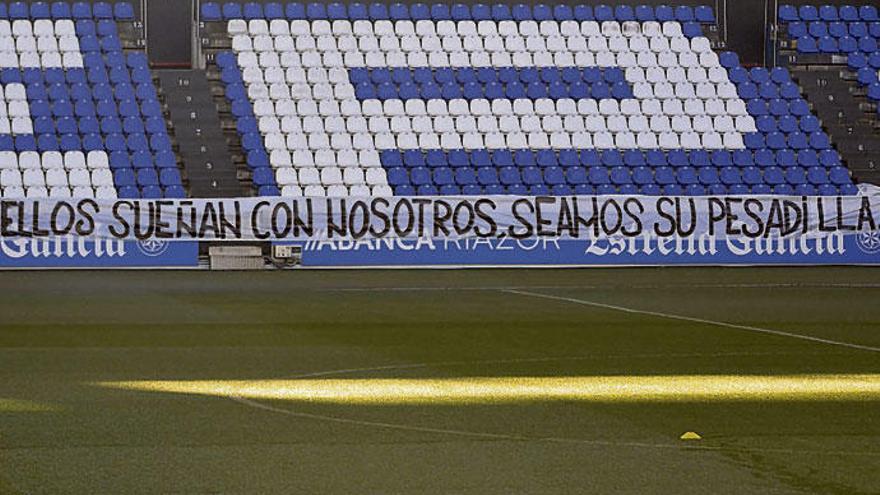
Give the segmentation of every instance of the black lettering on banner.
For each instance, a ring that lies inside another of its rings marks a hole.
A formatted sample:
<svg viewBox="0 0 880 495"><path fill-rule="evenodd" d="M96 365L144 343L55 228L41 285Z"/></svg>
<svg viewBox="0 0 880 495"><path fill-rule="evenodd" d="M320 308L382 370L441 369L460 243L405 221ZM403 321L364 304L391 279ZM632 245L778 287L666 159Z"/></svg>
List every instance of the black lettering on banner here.
<svg viewBox="0 0 880 495"><path fill-rule="evenodd" d="M327 235L328 239L333 238L335 234L344 237L347 233L347 229L346 222L347 218L346 211L346 200L343 198L329 198L326 200L327 216ZM338 202L340 212L339 215L339 224L334 219L334 210L333 206L335 202Z"/></svg>
<svg viewBox="0 0 880 495"><path fill-rule="evenodd" d="M425 215L425 210L426 206L430 205L432 201L428 199L416 198L412 200L413 204L418 206L417 225L418 237L424 237L426 224Z"/></svg>
<svg viewBox="0 0 880 495"><path fill-rule="evenodd" d="M690 222L687 228L684 227L685 221L685 213L681 203L684 198L678 197L676 199L676 208L678 220L678 224L677 235L683 238L689 237L695 232L699 219L694 198L687 198L687 202L689 211L689 216Z"/></svg>
<svg viewBox="0 0 880 495"><path fill-rule="evenodd" d="M763 236L765 238L769 237L772 230L778 230L780 234L783 232L784 226L784 221L782 207L778 199L771 200Z"/></svg>
<svg viewBox="0 0 880 495"><path fill-rule="evenodd" d="M799 231L803 221L803 217L799 203L786 199L782 201L785 223L785 228L782 235L787 236Z"/></svg>
<svg viewBox="0 0 880 495"><path fill-rule="evenodd" d="M830 226L826 224L825 206L823 197L816 197L817 205L817 212L819 219L818 226L819 232L835 232L834 226Z"/></svg>
<svg viewBox="0 0 880 495"><path fill-rule="evenodd" d="M374 220L371 224L370 229L370 234L376 238L382 238L386 236L391 229L391 222L387 210L389 203L385 198L377 197L371 201L370 208L372 215L371 215ZM376 228L377 221L381 223L381 228Z"/></svg>
<svg viewBox="0 0 880 495"><path fill-rule="evenodd" d="M530 221L521 214L520 209L521 206L525 206L530 216L535 213L535 205L528 198L522 198L513 201L511 205L511 214L523 229L522 231L517 231L516 225L509 225L508 230L509 236L518 239L522 239L530 237L534 235L534 227Z"/></svg>
<svg viewBox="0 0 880 495"><path fill-rule="evenodd" d="M449 228L446 224L452 217L452 208L450 204L444 200L436 199L433 204L433 236L438 238L441 232L444 237L450 237L450 232Z"/></svg>
<svg viewBox="0 0 880 495"><path fill-rule="evenodd" d="M810 220L810 212L808 200L808 196L801 196L801 208L803 215L802 230L802 234L807 234L809 230Z"/></svg>
<svg viewBox="0 0 880 495"><path fill-rule="evenodd" d="M361 200L356 200L352 205L350 209L348 223L350 230L351 237L356 240L364 237L369 232L371 221L370 214L370 210L367 204ZM359 224L355 227L357 220L360 220Z"/></svg>
<svg viewBox="0 0 880 495"><path fill-rule="evenodd" d="M75 225L75 229L78 236L89 236L93 234L95 229L95 216L100 208L97 202L92 199L83 199L78 202L76 206L78 219Z"/></svg>
<svg viewBox="0 0 880 495"><path fill-rule="evenodd" d="M109 233L114 237L118 239L123 239L128 237L131 231L131 227L128 222L125 216L121 210L126 207L129 211L133 209L133 204L128 201L118 201L113 204L111 211L111 214L116 223L108 226Z"/></svg>
<svg viewBox="0 0 880 495"><path fill-rule="evenodd" d="M261 210L269 206L269 202L265 201L257 201L251 210L250 221L252 233L255 238L259 240L263 240L268 239L272 234L268 231L264 231L260 230L259 221ZM274 219L274 213L273 211L270 221Z"/></svg>
<svg viewBox="0 0 880 495"><path fill-rule="evenodd" d="M715 223L724 220L727 208L721 198L711 197L708 199L709 215L708 235L715 236Z"/></svg>
<svg viewBox="0 0 880 495"><path fill-rule="evenodd" d="M726 234L729 236L741 235L741 230L736 222L740 218L733 212L733 204L737 205L743 202L743 198L736 198L726 197L725 202L726 228ZM733 226L737 224L737 228Z"/></svg>
<svg viewBox="0 0 880 495"><path fill-rule="evenodd" d="M152 237L154 229L153 221L155 205L151 202L142 202L138 201L133 204L134 220L134 235L137 240L145 240ZM145 205L147 210L145 219L142 209Z"/></svg>
<svg viewBox="0 0 880 495"><path fill-rule="evenodd" d="M567 232L567 236L570 238L578 238L578 226L575 221L572 214L572 208L568 201L576 201L576 198L570 198L560 197L557 219L556 237L563 237L563 232Z"/></svg>
<svg viewBox="0 0 880 495"><path fill-rule="evenodd" d="M654 225L654 234L660 237L664 238L673 236L677 229L677 223L674 211L674 200L668 197L659 197L656 202L656 207L657 215L662 219L668 221L668 227L663 225L660 220L656 221ZM671 208L671 211L667 211L667 208Z"/></svg>
<svg viewBox="0 0 880 495"><path fill-rule="evenodd" d="M414 208L409 198L402 198L396 203L392 212L392 222L396 237L406 237L414 230L415 215ZM407 222L403 228L401 227L400 220L401 211L405 209L406 211L406 218Z"/></svg>
<svg viewBox="0 0 880 495"><path fill-rule="evenodd" d="M755 225L754 229L750 229L748 223L743 223L742 232L746 237L754 239L760 237L764 229L764 224L762 216L764 205L763 201L753 198L747 198L743 204L745 216L754 221Z"/></svg>
<svg viewBox="0 0 880 495"><path fill-rule="evenodd" d="M535 198L535 214L537 229L537 236L548 238L556 237L557 234L555 230L545 229L545 227L553 225L553 221L545 218L542 212L542 205L552 205L556 203L556 199L552 197L540 196Z"/></svg>
<svg viewBox="0 0 880 495"><path fill-rule="evenodd" d="M473 229L475 222L475 218L474 205L468 200L459 200L454 209L452 218L455 231L458 236L462 236L468 233ZM462 225L461 220L462 213L465 213L466 222Z"/></svg>
<svg viewBox="0 0 880 495"><path fill-rule="evenodd" d="M313 237L315 232L313 203L311 198L307 198L304 200L306 207L306 217L303 218L300 211L300 201L295 201L293 204L294 234L297 238L303 234L309 237Z"/></svg>
<svg viewBox="0 0 880 495"><path fill-rule="evenodd" d="M638 236L642 233L643 227L641 216L645 211L645 207L638 198L627 198L624 203L624 211L628 220L627 223L634 227L628 230L625 223L622 232L626 237L634 237Z"/></svg>
<svg viewBox="0 0 880 495"><path fill-rule="evenodd" d="M845 224L845 218L843 204L843 198L839 196L835 200L837 208L837 231L855 231L858 227L854 224Z"/></svg>
<svg viewBox="0 0 880 495"><path fill-rule="evenodd" d="M31 234L35 237L47 237L51 233L47 229L40 227L40 206L41 204L39 200L34 200L32 203L33 209L33 213L31 229Z"/></svg>
<svg viewBox="0 0 880 495"><path fill-rule="evenodd" d="M481 198L476 201L474 207L476 216L485 222L489 227L489 231L482 231L478 226L475 230L475 232L478 237L485 238L495 237L498 230L498 225L493 215L497 209L497 205L491 199Z"/></svg>
<svg viewBox="0 0 880 495"><path fill-rule="evenodd" d="M2 200L0 203L0 235L9 237L17 235L23 228L22 223L23 219L22 210L22 202L16 201ZM17 210L18 214L15 216L10 216L11 212ZM11 227L16 224L18 224L18 229L12 229ZM18 222L14 221L17 217Z"/></svg>
<svg viewBox="0 0 880 495"><path fill-rule="evenodd" d="M209 202L205 202L200 221L198 234L199 238L205 238L208 231L212 232L211 236L216 238L219 234L219 221L217 217L217 212L213 202L207 201Z"/></svg>
<svg viewBox="0 0 880 495"><path fill-rule="evenodd" d="M173 238L173 232L170 231L170 224L163 220L163 209L174 205L174 201L162 200L155 201L154 232L154 238L165 239Z"/></svg>
<svg viewBox="0 0 880 495"><path fill-rule="evenodd" d="M182 200L177 203L177 226L175 236L177 238L195 238L197 235L197 212L192 201L186 200Z"/></svg>
<svg viewBox="0 0 880 495"><path fill-rule="evenodd" d="M868 197L862 197L861 199L859 211L857 228L859 232L873 231L877 230L877 225L872 213L870 201Z"/></svg>
<svg viewBox="0 0 880 495"><path fill-rule="evenodd" d="M292 213L291 206L284 202L277 202L274 206L271 215L271 222L272 236L276 239L282 239L289 235L292 229L292 220L291 222Z"/></svg>
<svg viewBox="0 0 880 495"><path fill-rule="evenodd" d="M241 239L241 229L242 231L240 204L237 200L232 202L233 208L233 215L226 215L226 202L220 202L219 205L220 232L220 238L223 239L231 238L236 239Z"/></svg>
<svg viewBox="0 0 880 495"><path fill-rule="evenodd" d="M617 233L621 229L623 221L623 215L621 206L615 199L611 198L606 200L602 205L600 209L600 220L603 233L607 236L611 236ZM613 208L615 223L611 224L608 224L609 208Z"/></svg>
<svg viewBox="0 0 880 495"><path fill-rule="evenodd" d="M583 226L588 231L592 228L592 238L599 238L598 199L594 196L589 199L591 206L591 215L589 218L585 218L580 215L580 203L576 197L573 204L574 208L574 215L577 227L575 232L580 233L580 227ZM579 234L577 238L581 238Z"/></svg>
<svg viewBox="0 0 880 495"><path fill-rule="evenodd" d="M63 236L69 234L73 228L76 218L75 207L70 203L63 201L57 201L53 207L50 218L50 227L51 235L56 236Z"/></svg>

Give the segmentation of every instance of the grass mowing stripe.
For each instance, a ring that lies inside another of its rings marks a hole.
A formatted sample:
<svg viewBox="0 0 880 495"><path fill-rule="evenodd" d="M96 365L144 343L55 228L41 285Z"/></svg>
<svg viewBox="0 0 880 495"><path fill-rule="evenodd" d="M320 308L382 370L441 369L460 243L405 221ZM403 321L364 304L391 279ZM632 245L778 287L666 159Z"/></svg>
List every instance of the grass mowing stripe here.
<svg viewBox="0 0 880 495"><path fill-rule="evenodd" d="M876 347L840 341L783 331L700 318L654 311L638 309L586 300L513 289L506 289L501 292L523 296L559 301L617 311L632 314L637 314L710 325L790 338L859 350L880 353L880 348Z"/></svg>

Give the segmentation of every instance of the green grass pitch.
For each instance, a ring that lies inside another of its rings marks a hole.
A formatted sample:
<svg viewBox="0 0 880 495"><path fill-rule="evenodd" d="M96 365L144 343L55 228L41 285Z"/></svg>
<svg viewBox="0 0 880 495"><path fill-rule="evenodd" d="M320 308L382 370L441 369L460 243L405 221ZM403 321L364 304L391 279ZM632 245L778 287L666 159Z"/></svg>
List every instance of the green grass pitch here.
<svg viewBox="0 0 880 495"><path fill-rule="evenodd" d="M880 270L871 268L665 269L411 271L317 271L258 273L161 272L0 272L0 493L400 493L453 493L864 494L880 492ZM611 382L628 385L602 396L601 386ZM689 430L700 434L701 440L680 440Z"/></svg>

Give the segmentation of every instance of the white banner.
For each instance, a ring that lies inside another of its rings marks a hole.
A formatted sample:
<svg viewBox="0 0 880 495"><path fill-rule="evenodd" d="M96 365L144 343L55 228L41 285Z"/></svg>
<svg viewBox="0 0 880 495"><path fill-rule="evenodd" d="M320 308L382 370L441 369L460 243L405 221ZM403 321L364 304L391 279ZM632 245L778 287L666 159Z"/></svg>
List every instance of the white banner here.
<svg viewBox="0 0 880 495"><path fill-rule="evenodd" d="M497 239L508 238L597 239L617 237L687 238L696 236L762 238L796 237L815 234L877 232L880 221L880 188L868 187L857 197L800 197L760 196L691 197L613 196L589 197L524 197L502 196L468 197L276 198L165 200L0 200L0 236L7 238L53 238L71 236L123 240L288 241L388 239Z"/></svg>

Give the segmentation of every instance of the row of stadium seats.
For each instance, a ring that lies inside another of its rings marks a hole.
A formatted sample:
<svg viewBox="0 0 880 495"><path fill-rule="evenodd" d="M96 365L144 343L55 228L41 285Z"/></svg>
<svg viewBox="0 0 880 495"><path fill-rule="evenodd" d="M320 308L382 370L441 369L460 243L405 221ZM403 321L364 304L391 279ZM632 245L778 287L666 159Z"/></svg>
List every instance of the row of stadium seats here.
<svg viewBox="0 0 880 495"><path fill-rule="evenodd" d="M829 5L816 6L812 5L803 5L799 7L788 4L784 4L779 7L778 14L779 21L784 23L800 21L816 21L820 20L830 22L841 20L849 22L864 21L876 21L880 20L880 15L878 15L878 7L873 5L856 6L848 5L839 6Z"/></svg>
<svg viewBox="0 0 880 495"><path fill-rule="evenodd" d="M651 38L662 36L673 37L684 35L682 24L674 21L661 22L657 21L638 22L634 21L523 21L518 23L514 21L441 21L436 23L426 20L378 21L374 23L370 21L328 20L309 21L305 20L276 20L254 19L250 20L234 19L227 22L227 32L234 37L240 35L282 37L293 36L298 38L312 36L326 43L331 41L321 36L390 37L401 37L413 36L419 38L438 36L443 37L453 36L487 38L494 36L509 37L518 36L530 38L540 35L550 37L556 36L593 38L598 36L633 38L641 35Z"/></svg>
<svg viewBox="0 0 880 495"><path fill-rule="evenodd" d="M19 19L103 19L123 21L135 20L135 13L133 7L129 2L97 2L93 3L85 2L75 2L71 3L62 1L47 2L37 1L35 2L14 2L10 3L0 2L0 18Z"/></svg>
<svg viewBox="0 0 880 495"><path fill-rule="evenodd" d="M526 20L629 21L677 21L683 23L693 22L711 24L716 21L712 8L707 6L694 7L683 5L675 7L664 5L657 6L639 5L634 7L629 5L577 5L573 6L562 4L552 6L544 4L529 5L487 4L478 3L471 5L459 3L452 5L438 3L430 5L422 3L411 4L395 3L391 4L379 3L364 4L360 3L289 3L285 6L274 1L264 5L254 2L244 3L228 2L223 4L205 1L200 8L202 22L235 19L270 19L389 20L511 20L522 21Z"/></svg>

